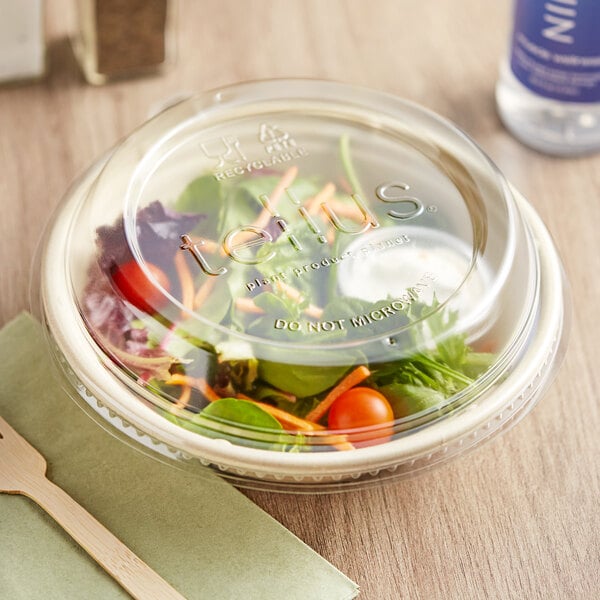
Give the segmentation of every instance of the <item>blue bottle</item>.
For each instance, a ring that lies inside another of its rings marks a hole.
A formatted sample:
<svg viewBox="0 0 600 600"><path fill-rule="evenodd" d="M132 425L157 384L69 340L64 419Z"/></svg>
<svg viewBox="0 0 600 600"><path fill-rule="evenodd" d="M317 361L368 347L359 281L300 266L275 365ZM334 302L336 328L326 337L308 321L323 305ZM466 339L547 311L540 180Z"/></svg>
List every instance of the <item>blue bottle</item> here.
<svg viewBox="0 0 600 600"><path fill-rule="evenodd" d="M557 155L576 155L600 150L600 0L515 0L514 26L508 61L503 64L496 90L496 99L500 117L508 129L522 142L540 151Z"/></svg>

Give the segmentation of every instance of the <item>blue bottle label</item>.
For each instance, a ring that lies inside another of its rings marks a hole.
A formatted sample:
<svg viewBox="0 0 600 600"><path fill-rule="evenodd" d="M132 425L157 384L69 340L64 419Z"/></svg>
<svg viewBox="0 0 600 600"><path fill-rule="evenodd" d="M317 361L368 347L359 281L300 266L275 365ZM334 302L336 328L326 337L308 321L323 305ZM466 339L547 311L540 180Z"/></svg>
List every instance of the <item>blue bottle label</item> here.
<svg viewBox="0 0 600 600"><path fill-rule="evenodd" d="M534 92L545 97L568 102L600 102L600 0L517 0L515 10L515 24L512 42L511 67L514 74L521 83Z"/></svg>

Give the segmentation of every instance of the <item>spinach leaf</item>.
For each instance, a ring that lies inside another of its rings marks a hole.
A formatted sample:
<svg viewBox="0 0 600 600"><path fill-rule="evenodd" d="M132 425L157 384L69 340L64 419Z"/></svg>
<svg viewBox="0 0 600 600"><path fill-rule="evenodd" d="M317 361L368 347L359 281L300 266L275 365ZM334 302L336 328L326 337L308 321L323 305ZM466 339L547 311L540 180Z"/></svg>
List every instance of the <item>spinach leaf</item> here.
<svg viewBox="0 0 600 600"><path fill-rule="evenodd" d="M361 299L350 297L336 297L325 306L323 314L323 320L331 320L341 318L339 317L345 318L367 312L371 309L372 303Z"/></svg>
<svg viewBox="0 0 600 600"><path fill-rule="evenodd" d="M258 199L260 195L270 196L280 180L280 176L273 176L272 175L243 180L237 184L238 189L242 189L255 198ZM301 202L301 203L317 193L320 189L316 183L312 180L307 178L297 178L289 188L293 194L294 198Z"/></svg>
<svg viewBox="0 0 600 600"><path fill-rule="evenodd" d="M224 234L239 227L252 224L260 212L261 207L257 200L242 187L231 188L227 187L224 191L222 207L219 219L218 230Z"/></svg>
<svg viewBox="0 0 600 600"><path fill-rule="evenodd" d="M233 279L229 278L228 280L218 279L217 283L209 295L203 303L200 310L203 317L207 319L212 323L221 323L229 312L232 304L232 297L229 291L229 285Z"/></svg>
<svg viewBox="0 0 600 600"><path fill-rule="evenodd" d="M259 377L264 381L274 387L289 393L299 398L314 396L334 386L350 369L353 365L354 361L350 364L330 366L298 365L291 363L284 363L261 360L259 364ZM319 364L318 356L313 356L314 364Z"/></svg>
<svg viewBox="0 0 600 600"><path fill-rule="evenodd" d="M265 311L265 314L254 319L246 328L247 332L253 335L269 337L272 333L275 319L284 319L288 321L299 319L303 308L307 305L307 301L299 302L293 300L286 296L280 295L270 292L263 292L254 298L254 301L257 306ZM287 330L281 330L277 332L287 338L292 339L296 334Z"/></svg>
<svg viewBox="0 0 600 600"><path fill-rule="evenodd" d="M183 428L207 437L227 440L233 443L273 450L296 452L301 450L305 440L304 436L284 432L283 428L277 420L254 403L233 398L223 398L207 406L204 410L188 419L184 419L167 412L162 413L165 419Z"/></svg>
<svg viewBox="0 0 600 600"><path fill-rule="evenodd" d="M213 402L207 406L199 415L192 417L192 421L198 423L208 419L220 424L233 425L241 425L250 428L260 430L269 430L281 431L282 427L278 421L272 416L254 403L249 401L233 398L223 398Z"/></svg>
<svg viewBox="0 0 600 600"><path fill-rule="evenodd" d="M388 318L377 321L370 319L371 323L363 316L380 310L389 305L389 301L383 300L372 302L350 297L338 297L329 302L325 307L321 318L323 321L344 318L348 323L353 317L356 322L362 324L358 327L351 327L349 323L346 331L349 337L363 338L367 335L383 334L406 325L410 321L405 313L397 313ZM401 348L410 346L410 338L408 334L401 334L394 337L395 343L395 352L398 353Z"/></svg>
<svg viewBox="0 0 600 600"><path fill-rule="evenodd" d="M278 184L280 177L269 175L260 177L251 178L224 186L223 195L224 209L221 214L219 225L222 232L243 225L252 224L263 208L260 197L264 195L269 197ZM318 192L318 186L309 179L299 178L290 186L290 190L296 199L302 202ZM285 200L280 203L282 214L293 214L295 209ZM276 237L282 232L278 228L270 231L270 223L265 228ZM282 207L291 206L291 211Z"/></svg>
<svg viewBox="0 0 600 600"><path fill-rule="evenodd" d="M289 298L269 292L264 292L254 297L254 302L258 307L263 309L268 315L274 318L298 319L300 315L301 304Z"/></svg>
<svg viewBox="0 0 600 600"><path fill-rule="evenodd" d="M177 211L185 213L198 213L206 216L200 224L203 231L214 231L218 224L219 216L222 206L222 185L210 174L206 174L195 179L188 184L175 203L174 207Z"/></svg>

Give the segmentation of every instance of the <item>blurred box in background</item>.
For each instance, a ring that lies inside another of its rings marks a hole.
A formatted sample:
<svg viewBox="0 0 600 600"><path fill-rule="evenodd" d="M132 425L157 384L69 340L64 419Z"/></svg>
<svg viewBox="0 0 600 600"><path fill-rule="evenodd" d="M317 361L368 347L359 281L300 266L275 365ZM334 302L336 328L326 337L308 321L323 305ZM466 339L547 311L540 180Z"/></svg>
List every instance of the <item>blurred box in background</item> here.
<svg viewBox="0 0 600 600"><path fill-rule="evenodd" d="M174 0L78 0L77 5L79 13L79 30L74 39L74 50L87 81L93 84L101 84L117 79L140 75L154 74L174 60Z"/></svg>
<svg viewBox="0 0 600 600"><path fill-rule="evenodd" d="M0 82L34 79L42 76L45 71L45 44L43 11L42 0L0 0Z"/></svg>

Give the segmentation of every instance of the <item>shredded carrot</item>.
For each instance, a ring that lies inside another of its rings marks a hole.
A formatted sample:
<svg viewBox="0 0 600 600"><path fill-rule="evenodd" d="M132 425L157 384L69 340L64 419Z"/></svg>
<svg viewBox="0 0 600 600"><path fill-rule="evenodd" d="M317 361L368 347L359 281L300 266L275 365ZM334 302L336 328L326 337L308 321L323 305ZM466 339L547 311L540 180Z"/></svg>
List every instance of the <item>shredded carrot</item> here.
<svg viewBox="0 0 600 600"><path fill-rule="evenodd" d="M320 434L327 428L317 423L311 422L274 406L255 400L244 394L238 394L237 397L252 402L264 410L279 421L283 427L291 427L293 431L300 431L309 434L317 435L322 438L324 442L332 445L341 450L347 450L354 449L354 446L347 440L347 436L343 435L338 435Z"/></svg>
<svg viewBox="0 0 600 600"><path fill-rule="evenodd" d="M195 236L190 236L192 243L199 244L203 251L212 254L218 251L221 245L215 241L208 239Z"/></svg>
<svg viewBox="0 0 600 600"><path fill-rule="evenodd" d="M323 438L326 440L339 450L354 450L355 446L349 441L348 442L347 436L343 435L331 435Z"/></svg>
<svg viewBox="0 0 600 600"><path fill-rule="evenodd" d="M318 212L322 204L329 200L336 190L335 186L332 182L328 182L318 193L307 201L305 205L305 208L309 214L313 215Z"/></svg>
<svg viewBox="0 0 600 600"><path fill-rule="evenodd" d="M165 383L169 385L175 385L184 386L189 385L193 378L182 374L177 373L173 374L167 379Z"/></svg>
<svg viewBox="0 0 600 600"><path fill-rule="evenodd" d="M279 421L283 427L291 427L293 431L299 431L309 435L317 435L323 439L324 443L330 444L341 450L350 450L355 448L348 440L346 435L332 435L326 434L324 426L301 418L286 411L265 403L257 401L244 394L240 393L235 396L239 399L243 399L252 402ZM195 378L177 373L173 375L165 382L169 385L178 385L183 387L182 393L173 407L180 408L185 408L190 398L192 388L199 390L209 402L213 402L221 398L204 378Z"/></svg>
<svg viewBox="0 0 600 600"><path fill-rule="evenodd" d="M334 200L330 203L329 208L334 210L338 217L342 217L350 219L356 221L360 222L364 220L364 216L360 210L356 206L352 206L344 203L338 200Z"/></svg>
<svg viewBox="0 0 600 600"><path fill-rule="evenodd" d="M182 303L189 311L193 310L194 294L194 282L185 258L184 253L178 252L175 256L175 266L180 282L182 298ZM185 314L183 310L181 314Z"/></svg>
<svg viewBox="0 0 600 600"><path fill-rule="evenodd" d="M299 303L302 301L303 297L301 292L295 288L281 281L277 281L275 285L289 297ZM323 309L310 303L304 311L306 315L317 319L321 318L323 313Z"/></svg>
<svg viewBox="0 0 600 600"><path fill-rule="evenodd" d="M293 182L298 174L298 170L297 166L292 166L281 177L273 191L268 198L270 208L264 207L250 227L262 229L266 226L273 215L271 211L277 206L284 192ZM236 243L242 242L253 237L254 233L247 231L240 231L236 237ZM224 251L222 248L221 252L223 255Z"/></svg>
<svg viewBox="0 0 600 600"><path fill-rule="evenodd" d="M350 450L355 448L348 440L346 435L331 435L326 432L326 428L322 425L309 419L304 419L274 406L255 400L248 396L240 393L235 397L252 402L279 421L285 427L290 427L293 431L297 431L322 438L323 442L332 445L341 450ZM178 385L184 388L174 407L183 408L188 404L192 388L199 390L210 403L220 399L220 397L204 378L197 378L175 373L165 382L170 385ZM339 387L355 373L361 369L367 372L367 377L370 373L366 367L359 367L344 379L332 392Z"/></svg>
<svg viewBox="0 0 600 600"><path fill-rule="evenodd" d="M351 372L338 383L316 407L305 416L307 421L317 422L324 416L336 399L348 390L354 387L366 379L371 374L367 367L361 365Z"/></svg>
<svg viewBox="0 0 600 600"><path fill-rule="evenodd" d="M193 300L193 305L194 309L200 308L204 302L205 302L212 291L216 283L216 276L211 276L202 284L196 293Z"/></svg>
<svg viewBox="0 0 600 600"><path fill-rule="evenodd" d="M341 177L339 180L340 186L348 195L352 195L354 193L354 189L345 177Z"/></svg>
<svg viewBox="0 0 600 600"><path fill-rule="evenodd" d="M252 299L248 298L237 298L235 301L235 305L237 309L243 312L254 314L264 314L265 312L263 309L256 305Z"/></svg>
<svg viewBox="0 0 600 600"><path fill-rule="evenodd" d="M301 301L302 295L300 291L293 287L281 281L279 281L274 285L292 299L297 301Z"/></svg>
<svg viewBox="0 0 600 600"><path fill-rule="evenodd" d="M326 236L327 241L329 245L333 245L333 244L335 240L335 230L333 227L329 227Z"/></svg>
<svg viewBox="0 0 600 600"><path fill-rule="evenodd" d="M312 317L316 319L320 319L322 317L323 313L323 309L312 304L308 304L310 305L304 310L304 312L307 316Z"/></svg>
<svg viewBox="0 0 600 600"><path fill-rule="evenodd" d="M298 174L298 170L297 166L292 166L285 172L270 195L269 197L269 201L271 208L275 208L282 196L286 188L288 188L293 182ZM272 214L265 207L261 212L256 220L254 221L253 226L259 228L264 228L272 217Z"/></svg>
<svg viewBox="0 0 600 600"><path fill-rule="evenodd" d="M298 170L297 166L292 166L284 173L268 198L269 202L269 208L264 207L250 227L263 229L268 223L273 216L271 212L277 205L282 197L285 191L293 182L298 174ZM202 250L211 253L219 252L221 256L226 256L226 251L220 244L213 240L193 236L191 239L193 243L201 243ZM236 244L253 237L254 233L247 231L241 231L236 237ZM199 307L198 300L199 291L196 297L195 307Z"/></svg>
<svg viewBox="0 0 600 600"><path fill-rule="evenodd" d="M246 395L241 393L237 395L238 398L250 401L259 406L278 420L282 425L286 425L300 431L313 431L323 429L323 427L315 423L309 422L286 411L265 403L257 401Z"/></svg>
<svg viewBox="0 0 600 600"><path fill-rule="evenodd" d="M175 385L188 386L198 390L204 395L209 402L213 402L221 398L220 397L204 378L195 378L180 374L172 374L170 378L165 382L170 385Z"/></svg>

